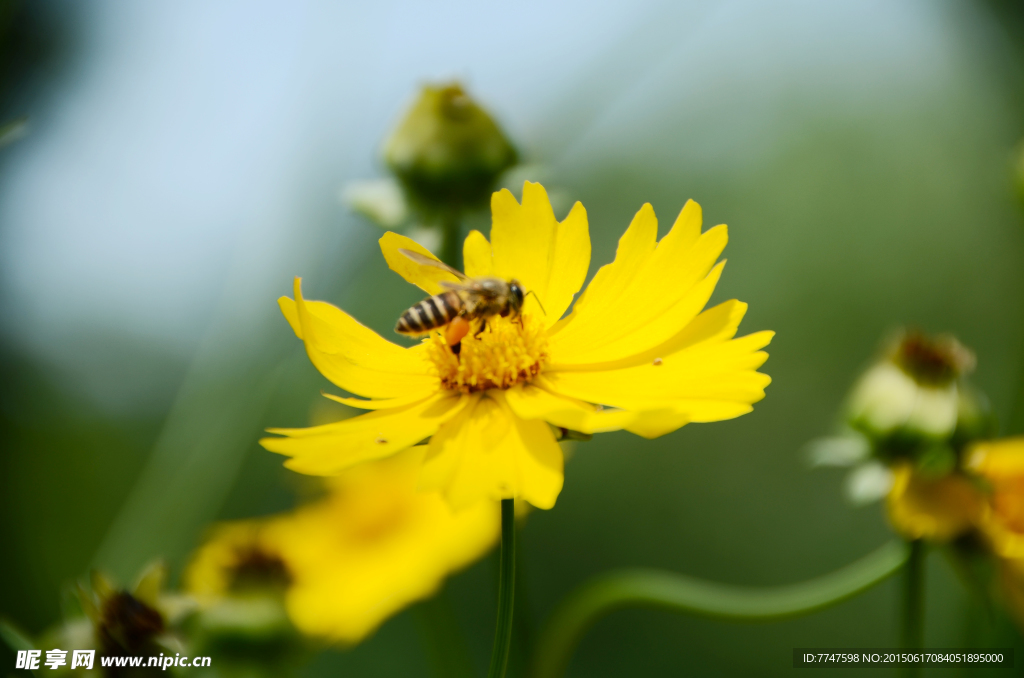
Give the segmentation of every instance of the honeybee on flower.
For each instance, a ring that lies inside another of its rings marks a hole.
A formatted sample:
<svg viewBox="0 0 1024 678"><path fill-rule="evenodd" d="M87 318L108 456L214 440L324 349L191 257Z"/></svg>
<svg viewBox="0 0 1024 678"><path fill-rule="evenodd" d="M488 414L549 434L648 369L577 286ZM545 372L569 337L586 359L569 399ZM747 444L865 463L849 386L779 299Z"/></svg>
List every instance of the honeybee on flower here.
<svg viewBox="0 0 1024 678"><path fill-rule="evenodd" d="M614 262L601 268L574 304L591 262L586 210L577 202L563 221L557 221L543 186L526 181L521 204L506 189L493 194L491 240L473 230L464 242L465 277L517 281L524 293L518 313L489 314L482 331L465 334L457 356L441 332L430 332L420 344L407 348L391 343L329 303L304 300L296 278L294 299L281 297L281 309L316 367L338 387L365 398L327 396L368 413L336 423L301 429L270 429L277 436L260 441L266 449L290 456L285 466L302 473L330 476L362 461L389 456L429 438L419 481L421 489L439 489L453 506L464 507L483 499L521 498L539 508L552 508L563 484L563 457L552 427L589 434L622 429L653 439L689 423L718 421L743 415L762 397L771 378L759 372L772 331L734 337L747 305L734 299L704 310L725 264L717 261L728 239L724 224L701 233L701 208L689 200L667 235L657 241L657 219L649 203L641 208L620 240ZM388 232L379 240L389 267L433 297L463 282L432 254L409 238Z"/></svg>
<svg viewBox="0 0 1024 678"><path fill-rule="evenodd" d="M461 351L461 339L468 334L472 320L480 320L477 336L486 328L487 318L496 315L516 320L520 318L525 294L520 283L514 279L507 282L499 278L492 277L472 279L439 261L410 250L400 249L400 253L421 265L438 267L458 278L460 283L441 282L446 291L423 300L403 313L396 325L395 332L413 336L444 328L445 341L456 355Z"/></svg>

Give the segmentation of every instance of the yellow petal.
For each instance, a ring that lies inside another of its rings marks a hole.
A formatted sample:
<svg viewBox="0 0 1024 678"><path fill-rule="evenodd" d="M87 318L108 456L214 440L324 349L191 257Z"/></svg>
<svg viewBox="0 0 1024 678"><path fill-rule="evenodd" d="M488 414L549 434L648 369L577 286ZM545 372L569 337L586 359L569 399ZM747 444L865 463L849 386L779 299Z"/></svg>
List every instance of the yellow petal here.
<svg viewBox="0 0 1024 678"><path fill-rule="evenodd" d="M727 228L722 224L700 235L701 214L699 205L689 200L669 233L656 244L657 220L650 205L643 206L620 241L615 261L599 270L568 318L555 329L551 341L552 362L561 364L592 365L619 360L647 351L669 340L700 312L713 291L721 271L721 264L715 264L727 241Z"/></svg>
<svg viewBox="0 0 1024 678"><path fill-rule="evenodd" d="M628 431L649 439L656 438L676 430L689 423L703 423L736 418L753 410L752 405L741 402L703 400L699 401L684 401L676 401L671 407L664 409L650 409L634 412L635 420L623 428Z"/></svg>
<svg viewBox="0 0 1024 678"><path fill-rule="evenodd" d="M1024 437L1019 436L1006 439L976 443L967 453L965 465L968 470L983 477L991 490L980 524L981 531L993 550L1001 557L1011 559L1017 568L1024 566L1024 496Z"/></svg>
<svg viewBox="0 0 1024 678"><path fill-rule="evenodd" d="M299 339L304 339L301 321L298 314L298 310L293 299L283 296L278 299L279 307L293 331ZM301 278L296 278L297 281L301 282Z"/></svg>
<svg viewBox="0 0 1024 678"><path fill-rule="evenodd" d="M626 429L632 433L650 439L656 438L676 430L691 421L689 415L683 407L678 410L672 409L665 409L638 413L635 419Z"/></svg>
<svg viewBox="0 0 1024 678"><path fill-rule="evenodd" d="M488 277L494 275L493 266L492 249L490 244L481 232L474 230L469 233L464 243L463 253L465 274L470 277Z"/></svg>
<svg viewBox="0 0 1024 678"><path fill-rule="evenodd" d="M325 302L305 301L301 294L301 279L295 278L295 301L284 297L279 300L282 309L300 338L304 340L310 360L325 377L343 389L366 397L416 399L424 397L439 390L438 381L431 364L425 357L422 347L405 348L387 341L340 309Z"/></svg>
<svg viewBox="0 0 1024 678"><path fill-rule="evenodd" d="M485 394L474 396L472 403L444 425L431 439L421 478L421 488L440 490L453 506L459 508L472 505L484 499L520 498L544 510L553 506L563 484L563 462L562 453L549 426L542 420L525 421L516 416L508 407L500 391L490 391Z"/></svg>
<svg viewBox="0 0 1024 678"><path fill-rule="evenodd" d="M1014 560L1019 567L1024 566L1024 536L1018 523L1012 520L1007 520L1005 513L1006 506L994 506L990 503L983 508L978 524L982 534L992 550L1000 557ZM1019 497L1013 497L1013 503L1020 503ZM1015 517L1019 517L1019 505L1018 510ZM1005 501L999 503L1005 504Z"/></svg>
<svg viewBox="0 0 1024 678"><path fill-rule="evenodd" d="M398 250L403 249L412 250L433 260L440 261L428 250L408 237L389 231L382 236L379 241L382 252L390 268L401 276L407 281L419 287L430 295L438 294L444 289L441 285L441 281L458 282L458 278L444 269L418 263L410 259Z"/></svg>
<svg viewBox="0 0 1024 678"><path fill-rule="evenodd" d="M659 347L662 354L668 352L662 347L699 315L713 292L722 272L725 262L720 262L698 283L672 305L653 315L635 329L603 341L592 341L582 338L571 323L565 330L554 335L549 344L550 357L553 369L606 369L611 365L639 364L647 361L642 357ZM580 342L587 342L589 346L581 349ZM607 334L618 334L614 329Z"/></svg>
<svg viewBox="0 0 1024 678"><path fill-rule="evenodd" d="M544 383L555 393L594 403L647 413L646 419L626 428L642 435L666 432L686 423L716 421L735 417L751 410L750 405L763 397L771 378L755 371L768 357L760 349L768 344L774 333L760 332L737 339L731 339L746 306L737 302L727 302L701 314L684 331L663 345L668 353L653 357L639 365L609 369L544 372Z"/></svg>
<svg viewBox="0 0 1024 678"><path fill-rule="evenodd" d="M331 400L347 406L360 409L371 410L391 409L406 406L422 400L422 396L418 396L413 398L396 398L368 400L357 398L351 398L339 396L322 391L321 395Z"/></svg>
<svg viewBox="0 0 1024 678"><path fill-rule="evenodd" d="M553 394L536 385L522 384L505 391L505 398L513 413L525 420L541 419L556 426L585 433L596 433L622 429L630 424L637 418L636 414L621 410L605 410L581 401Z"/></svg>
<svg viewBox="0 0 1024 678"><path fill-rule="evenodd" d="M492 195L492 219L491 242L493 249L494 274L504 279L517 279L528 293L533 292L527 299L523 312L544 318L546 326L551 326L561 317L582 285L588 269L591 249L585 208L577 202L561 224L556 220L546 192L540 184L525 181L521 206L506 188Z"/></svg>
<svg viewBox="0 0 1024 678"><path fill-rule="evenodd" d="M268 429L268 432L286 437L260 439L260 444L268 450L293 457L285 462L285 466L298 472L313 475L334 475L357 463L390 455L410 447L434 434L444 422L458 413L467 400L457 394L442 393L413 404L393 409L376 411L327 425L295 429Z"/></svg>
<svg viewBox="0 0 1024 678"><path fill-rule="evenodd" d="M583 314L587 307L594 304L606 303L628 288L631 279L640 273L654 251L657 234L657 223L652 207L646 203L635 216L627 230L620 238L615 259L612 263L601 267L574 306L573 311L556 329L560 329Z"/></svg>
<svg viewBox="0 0 1024 678"><path fill-rule="evenodd" d="M328 494L321 500L268 521L261 537L264 545L283 559L293 580L286 591L286 606L294 623L303 633L348 644L359 642L392 615L408 605L435 592L448 574L469 564L491 549L499 533L500 519L495 502L483 502L455 513L439 494L416 491L424 448L414 448L388 459L359 466L327 482Z"/></svg>
<svg viewBox="0 0 1024 678"><path fill-rule="evenodd" d="M767 354L758 350L770 341L772 333L762 332L709 347L696 347L665 357L659 365L650 364L615 370L587 372L563 372L546 375L546 380L555 392L590 402L630 409L659 409L660 405L683 403L692 408L704 409L699 403L736 402L750 404L763 398L763 390L770 382L769 376L754 371L767 360ZM695 412L692 421L706 420ZM718 420L718 416L713 415L708 421ZM709 411L717 412L716 406Z"/></svg>
<svg viewBox="0 0 1024 678"><path fill-rule="evenodd" d="M702 312L666 341L653 347L627 357L600 363L580 364L569 359L570 363L552 360L546 369L550 372L577 371L601 371L612 370L652 363L664 357L701 343L715 342L720 343L728 340L735 336L739 325L748 308L747 304L734 299L725 302Z"/></svg>
<svg viewBox="0 0 1024 678"><path fill-rule="evenodd" d="M995 441L987 441L979 443L973 446L967 456L965 464L970 470L983 476L992 481L1024 477L1024 435Z"/></svg>

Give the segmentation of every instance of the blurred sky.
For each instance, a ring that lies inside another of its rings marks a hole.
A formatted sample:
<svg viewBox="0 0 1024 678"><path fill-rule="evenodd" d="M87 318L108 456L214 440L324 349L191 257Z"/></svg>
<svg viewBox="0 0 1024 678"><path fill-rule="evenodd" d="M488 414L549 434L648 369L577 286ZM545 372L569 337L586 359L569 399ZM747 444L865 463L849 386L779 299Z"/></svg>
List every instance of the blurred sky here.
<svg viewBox="0 0 1024 678"><path fill-rule="evenodd" d="M319 201L334 201L337 187L348 179L374 174L375 152L386 130L420 82L456 76L468 82L517 131L528 129L623 29L644 16L629 2L588 12L588 4L518 4L516 10L473 2L437 7L412 3L340 3L159 2L138 4L96 3L85 17L80 58L67 85L49 100L34 138L16 151L20 167L2 189L3 267L11 298L26 323L18 329L33 338L86 323L115 327L191 350L207 322L232 266L257 269L265 278L281 273L277 263L298 247L304 201L310 199L309 166L330 166L332 174L321 179Z"/></svg>

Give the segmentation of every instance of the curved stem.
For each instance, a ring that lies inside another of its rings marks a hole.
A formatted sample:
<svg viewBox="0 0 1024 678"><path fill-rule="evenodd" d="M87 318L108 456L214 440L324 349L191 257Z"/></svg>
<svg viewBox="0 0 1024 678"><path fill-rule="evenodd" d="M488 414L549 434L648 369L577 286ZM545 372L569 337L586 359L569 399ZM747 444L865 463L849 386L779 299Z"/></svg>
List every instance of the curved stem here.
<svg viewBox="0 0 1024 678"><path fill-rule="evenodd" d="M502 499L501 504L501 541L497 620L495 638L488 678L503 678L507 667L511 641L514 600L515 566L515 518L514 499Z"/></svg>
<svg viewBox="0 0 1024 678"><path fill-rule="evenodd" d="M793 585L762 588L730 586L664 571L635 569L614 571L597 576L581 586L557 607L540 635L533 665L532 678L560 678L567 668L575 647L589 628L599 619L611 611L627 607L650 607L735 621L768 621L810 613L845 600L884 580L899 570L908 559L908 548L904 543L894 540L865 557L833 573Z"/></svg>

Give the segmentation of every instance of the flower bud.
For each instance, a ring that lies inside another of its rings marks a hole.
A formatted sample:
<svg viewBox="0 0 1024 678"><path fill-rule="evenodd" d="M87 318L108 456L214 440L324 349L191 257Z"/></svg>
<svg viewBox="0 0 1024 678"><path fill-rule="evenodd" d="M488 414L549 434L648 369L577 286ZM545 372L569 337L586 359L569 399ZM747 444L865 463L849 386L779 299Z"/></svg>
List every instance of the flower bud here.
<svg viewBox="0 0 1024 678"><path fill-rule="evenodd" d="M384 159L401 183L409 200L416 207L430 215L485 205L498 176L517 162L516 150L489 114L472 100L457 83L438 87L426 86L385 144Z"/></svg>
<svg viewBox="0 0 1024 678"><path fill-rule="evenodd" d="M78 586L78 603L91 628L94 648L99 656L155 656L163 652L180 652L185 649L175 627L178 617L188 613L190 607L187 603L165 593L162 588L166 577L166 567L158 561L147 566L140 575L134 586L129 589L119 587L99 571L92 572L88 584L82 583ZM116 671L116 675L137 675L136 670ZM64 633L79 627L77 622L67 623Z"/></svg>
<svg viewBox="0 0 1024 678"><path fill-rule="evenodd" d="M854 389L848 412L849 423L873 439L902 438L911 444L920 440L944 440L949 438L957 428L960 412L971 410L972 404L963 402L960 378L973 367L973 355L953 338L948 336L930 338L917 333L904 334L886 356L866 372Z"/></svg>

